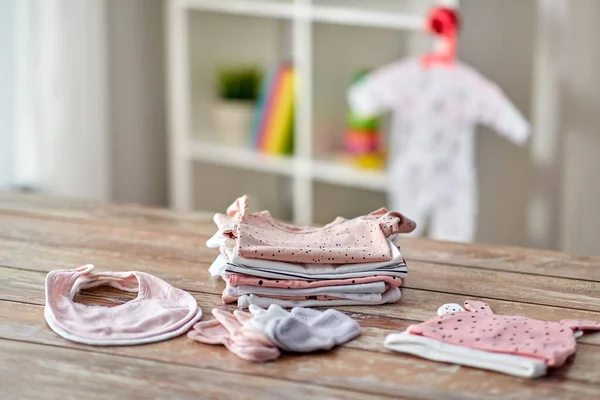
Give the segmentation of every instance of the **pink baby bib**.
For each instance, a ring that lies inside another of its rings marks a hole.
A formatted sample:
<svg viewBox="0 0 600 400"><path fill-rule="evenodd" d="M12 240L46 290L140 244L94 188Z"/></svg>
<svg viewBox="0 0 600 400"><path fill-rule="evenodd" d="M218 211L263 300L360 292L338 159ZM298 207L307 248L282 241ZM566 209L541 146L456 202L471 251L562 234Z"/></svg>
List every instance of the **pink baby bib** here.
<svg viewBox="0 0 600 400"><path fill-rule="evenodd" d="M45 283L46 301L44 312L45 318L51 329L64 338L76 342L100 346L141 344L161 341L183 334L202 317L202 312L196 301L189 293L173 287L166 282L150 274L134 271L93 273L94 265L86 265L72 270L55 270L47 274ZM136 298L126 303L114 307L90 306L73 302L74 295L81 289L94 287L108 285L126 291L139 293Z"/></svg>

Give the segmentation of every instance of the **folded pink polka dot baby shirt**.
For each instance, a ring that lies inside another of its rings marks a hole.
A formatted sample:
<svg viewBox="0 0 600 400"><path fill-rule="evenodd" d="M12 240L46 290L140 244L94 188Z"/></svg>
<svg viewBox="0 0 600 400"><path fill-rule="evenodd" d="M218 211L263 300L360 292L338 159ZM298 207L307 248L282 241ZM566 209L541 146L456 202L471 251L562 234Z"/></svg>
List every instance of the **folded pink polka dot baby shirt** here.
<svg viewBox="0 0 600 400"><path fill-rule="evenodd" d="M221 220L235 219L237 223L229 229L224 229L223 233L236 240L237 255L248 258L283 261L287 262L341 264L389 261L392 257L387 237L394 234L412 232L416 226L415 222L396 212L389 212L383 208L364 216L348 220L341 218L322 228L300 228L279 222L266 213L247 214L247 198L245 196L236 200L227 211L228 216L222 216ZM215 221L221 226L224 222L219 223Z"/></svg>

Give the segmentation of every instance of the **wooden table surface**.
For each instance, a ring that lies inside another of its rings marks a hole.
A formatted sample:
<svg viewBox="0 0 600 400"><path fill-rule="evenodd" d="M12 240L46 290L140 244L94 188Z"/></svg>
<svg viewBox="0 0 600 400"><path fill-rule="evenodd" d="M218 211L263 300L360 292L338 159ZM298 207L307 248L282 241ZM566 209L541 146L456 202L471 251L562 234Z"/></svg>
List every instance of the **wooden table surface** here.
<svg viewBox="0 0 600 400"><path fill-rule="evenodd" d="M219 398L291 399L334 398L366 399L383 397L501 399L557 398L600 399L600 334L589 334L580 339L577 354L563 367L551 370L547 377L533 381L475 369L434 362L387 351L382 344L387 333L404 330L409 324L431 318L441 304L476 299L488 302L496 313L525 315L546 320L585 319L600 321L600 258L576 257L554 252L495 246L454 244L418 239L402 239L401 246L410 270L399 303L393 305L338 307L358 320L365 331L359 338L330 352L306 355L285 355L273 363L255 364L245 362L221 347L200 344L183 337L156 344L122 347L94 347L70 343L49 330L43 316L45 274L50 270L72 268L91 262L100 270L138 270L151 273L193 294L204 311L204 319L209 318L212 307L231 308L221 305L222 282L210 278L206 270L217 251L205 248L205 241L215 230L209 213L183 213L132 206L118 206L37 196L0 193L0 399L52 398L57 399L135 398L190 399ZM115 290L99 288L79 296L80 302L106 305L132 298Z"/></svg>

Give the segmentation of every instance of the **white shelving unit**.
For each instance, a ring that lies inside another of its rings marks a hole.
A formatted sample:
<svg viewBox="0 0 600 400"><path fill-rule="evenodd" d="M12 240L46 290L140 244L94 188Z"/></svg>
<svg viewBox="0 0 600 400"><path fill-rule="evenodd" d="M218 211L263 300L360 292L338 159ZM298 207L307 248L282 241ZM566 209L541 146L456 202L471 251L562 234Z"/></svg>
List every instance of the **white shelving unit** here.
<svg viewBox="0 0 600 400"><path fill-rule="evenodd" d="M426 8L413 12L365 8L367 2L328 0L255 1L251 0L171 0L166 2L167 12L169 104L170 118L170 156L171 204L175 209L188 210L192 208L193 163L198 161L216 165L288 177L292 181L293 221L305 224L313 222L313 182L319 182L374 191L384 191L386 186L386 173L366 170L319 158L315 154L315 137L313 121L314 23L320 23L361 27L380 28L388 30L421 30L424 25L424 12L433 2L420 1L420 5L426 3ZM292 157L263 154L248 148L234 148L220 145L205 139L209 135L194 135L192 120L192 82L190 68L190 12L258 17L285 21L290 27L292 52L291 57L301 84L296 92L295 105L295 153Z"/></svg>

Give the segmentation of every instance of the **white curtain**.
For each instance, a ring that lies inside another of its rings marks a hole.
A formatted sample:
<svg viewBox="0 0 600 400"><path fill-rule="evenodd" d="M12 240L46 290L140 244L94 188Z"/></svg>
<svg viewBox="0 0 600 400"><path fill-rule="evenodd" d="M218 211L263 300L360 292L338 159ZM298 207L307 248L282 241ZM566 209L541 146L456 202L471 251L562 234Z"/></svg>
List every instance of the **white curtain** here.
<svg viewBox="0 0 600 400"><path fill-rule="evenodd" d="M0 5L0 62L1 74L0 87L0 187L27 187L51 194L109 200L109 182L108 134L107 89L106 10L105 0L1 0Z"/></svg>
<svg viewBox="0 0 600 400"><path fill-rule="evenodd" d="M16 0L0 1L0 188L8 185L14 182L13 159L12 155L14 132L14 122L13 109L14 97L15 44L16 28L15 24L16 4Z"/></svg>

